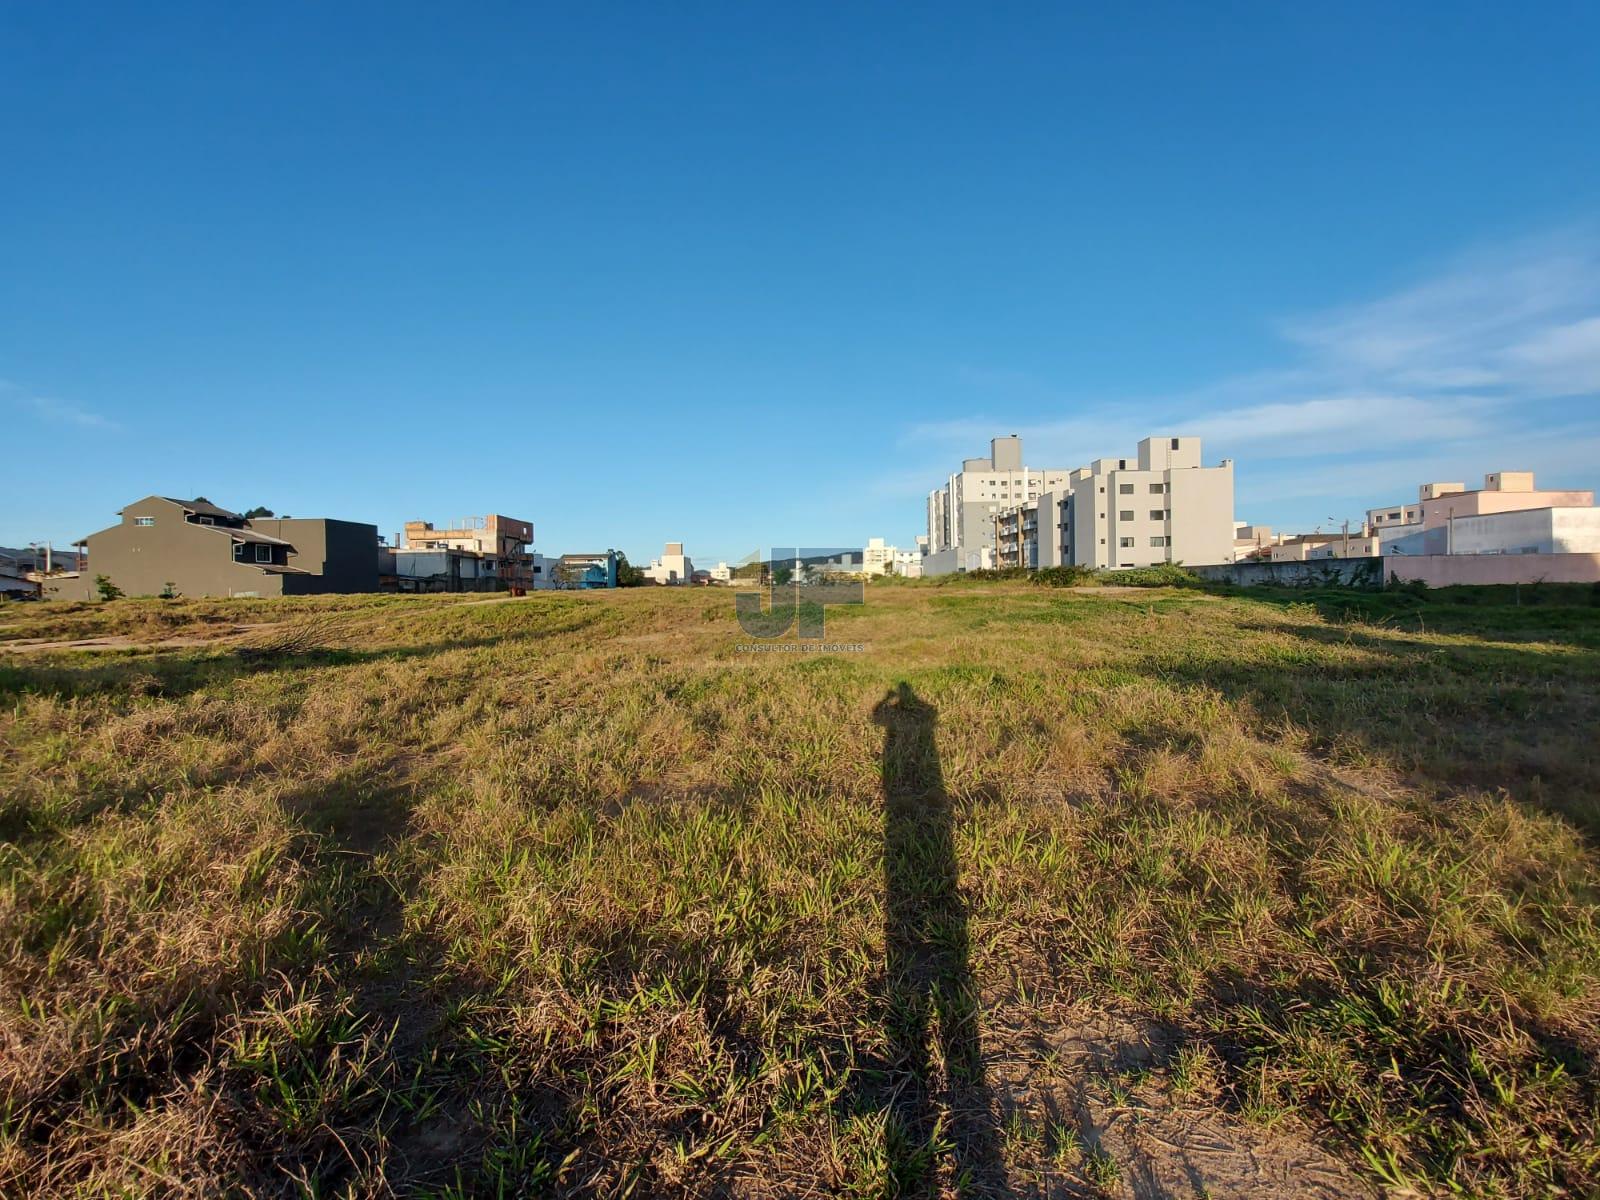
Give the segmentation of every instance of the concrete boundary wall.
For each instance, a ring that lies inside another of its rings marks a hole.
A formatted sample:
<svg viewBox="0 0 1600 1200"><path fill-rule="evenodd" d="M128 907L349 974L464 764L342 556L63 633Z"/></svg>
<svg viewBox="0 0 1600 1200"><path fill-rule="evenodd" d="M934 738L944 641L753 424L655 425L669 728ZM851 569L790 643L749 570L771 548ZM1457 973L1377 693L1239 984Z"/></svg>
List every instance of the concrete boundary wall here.
<svg viewBox="0 0 1600 1200"><path fill-rule="evenodd" d="M1191 567L1192 571L1203 579L1246 586L1275 586L1298 587L1337 586L1378 588L1391 581L1421 581L1426 587L1548 583L1587 583L1600 581L1600 554L1516 554L1390 556L1279 562L1253 562Z"/></svg>
<svg viewBox="0 0 1600 1200"><path fill-rule="evenodd" d="M1600 581L1600 554L1589 553L1483 554L1384 559L1390 580L1419 581L1429 586L1559 583L1589 583Z"/></svg>
<svg viewBox="0 0 1600 1200"><path fill-rule="evenodd" d="M1249 586L1313 587L1319 586L1376 588L1383 585L1382 558L1366 557L1362 558L1248 562L1188 567L1201 578L1217 582Z"/></svg>

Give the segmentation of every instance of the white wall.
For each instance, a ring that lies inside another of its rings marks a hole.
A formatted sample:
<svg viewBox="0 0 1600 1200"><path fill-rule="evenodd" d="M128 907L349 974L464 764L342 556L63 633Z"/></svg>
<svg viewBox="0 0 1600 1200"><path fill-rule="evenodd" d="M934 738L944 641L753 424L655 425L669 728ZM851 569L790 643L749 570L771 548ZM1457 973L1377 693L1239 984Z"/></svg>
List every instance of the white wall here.
<svg viewBox="0 0 1600 1200"><path fill-rule="evenodd" d="M1234 479L1232 462L1228 461L1215 468L1178 469L1170 472L1170 561L1193 565L1227 563L1233 558Z"/></svg>
<svg viewBox="0 0 1600 1200"><path fill-rule="evenodd" d="M1600 553L1600 508L1589 507L1585 508L1558 508L1550 510L1554 516L1553 544L1552 553Z"/></svg>
<svg viewBox="0 0 1600 1200"><path fill-rule="evenodd" d="M1520 510L1454 519L1451 540L1454 554L1579 553L1600 553L1600 508L1563 507Z"/></svg>

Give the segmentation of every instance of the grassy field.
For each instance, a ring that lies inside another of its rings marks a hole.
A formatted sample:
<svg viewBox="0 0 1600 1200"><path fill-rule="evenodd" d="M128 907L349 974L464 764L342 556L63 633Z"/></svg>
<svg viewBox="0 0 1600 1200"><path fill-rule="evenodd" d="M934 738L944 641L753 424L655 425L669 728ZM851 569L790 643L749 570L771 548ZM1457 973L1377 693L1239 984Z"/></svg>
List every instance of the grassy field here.
<svg viewBox="0 0 1600 1200"><path fill-rule="evenodd" d="M9 606L0 619L0 1196L935 1195L1587 1195L1600 1188L1600 608L1166 590L1079 592L1003 583L873 587L864 606L829 610L828 637L865 650L827 655L745 653L728 592L644 590L465 603L459 597ZM92 652L28 644L98 637L133 643Z"/></svg>

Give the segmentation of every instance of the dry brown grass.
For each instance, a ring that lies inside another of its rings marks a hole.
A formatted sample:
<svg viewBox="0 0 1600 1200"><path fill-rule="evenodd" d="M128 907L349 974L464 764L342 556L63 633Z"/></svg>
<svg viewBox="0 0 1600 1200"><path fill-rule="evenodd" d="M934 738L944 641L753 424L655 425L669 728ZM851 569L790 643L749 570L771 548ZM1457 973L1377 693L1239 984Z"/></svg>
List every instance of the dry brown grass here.
<svg viewBox="0 0 1600 1200"><path fill-rule="evenodd" d="M1372 613L1352 624L1309 605L1171 591L1088 597L999 585L876 588L860 610L830 611L828 635L869 649L839 656L743 654L726 592L552 594L470 608L438 599L183 603L180 623L148 618L149 601L8 612L10 638L120 631L152 643L193 625L275 622L251 644L0 658L0 755L0 1195L371 1195L748 1193L1074 1195L1185 1188L1330 1194L1383 1186L1528 1196L1600 1187L1598 835L1600 615L1583 610Z"/></svg>

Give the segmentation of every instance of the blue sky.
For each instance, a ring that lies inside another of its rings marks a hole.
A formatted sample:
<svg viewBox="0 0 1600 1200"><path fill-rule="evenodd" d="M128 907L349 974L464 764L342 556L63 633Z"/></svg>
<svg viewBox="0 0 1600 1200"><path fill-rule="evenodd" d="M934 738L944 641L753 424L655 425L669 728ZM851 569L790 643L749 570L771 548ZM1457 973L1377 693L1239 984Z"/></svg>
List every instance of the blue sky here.
<svg viewBox="0 0 1600 1200"><path fill-rule="evenodd" d="M1065 466L1130 450L1143 433L1200 433L1208 460L1236 459L1239 518L1304 528L1412 494L1416 481L1531 468L1553 485L1600 486L1600 5L1359 6L771 5L77 5L0 5L0 426L7 451L0 545L84 535L148 492L399 525L494 510L533 520L544 552L615 546L644 561L669 538L711 561L772 544L847 545L923 532L926 491L995 433L1023 433L1031 466Z"/></svg>

